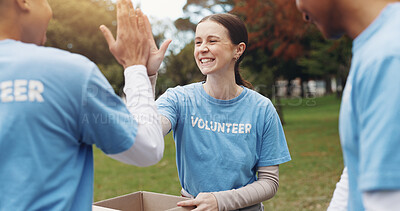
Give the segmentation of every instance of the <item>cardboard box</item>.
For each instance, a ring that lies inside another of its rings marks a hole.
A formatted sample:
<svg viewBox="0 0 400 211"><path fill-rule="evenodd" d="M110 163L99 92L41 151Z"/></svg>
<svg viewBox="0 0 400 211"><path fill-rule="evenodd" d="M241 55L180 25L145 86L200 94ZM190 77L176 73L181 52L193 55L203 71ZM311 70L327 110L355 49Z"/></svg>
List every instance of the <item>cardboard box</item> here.
<svg viewBox="0 0 400 211"><path fill-rule="evenodd" d="M187 198L182 197L163 194L141 191L129 194L105 200L94 203L92 207L92 211L143 211L186 211L191 210L195 207L180 207L176 206L177 202L187 200Z"/></svg>

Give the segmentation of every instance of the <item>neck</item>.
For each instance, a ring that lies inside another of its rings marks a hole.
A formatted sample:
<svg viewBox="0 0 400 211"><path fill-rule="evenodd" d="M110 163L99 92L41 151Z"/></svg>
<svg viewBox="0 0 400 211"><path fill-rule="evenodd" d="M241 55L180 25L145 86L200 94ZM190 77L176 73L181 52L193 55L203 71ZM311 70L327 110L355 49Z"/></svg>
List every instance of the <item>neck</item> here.
<svg viewBox="0 0 400 211"><path fill-rule="evenodd" d="M19 20L16 15L10 12L5 15L4 14L0 16L0 40L9 39L17 40L21 40L22 30L22 28L20 27L15 27L19 25ZM4 10L0 11L3 12Z"/></svg>
<svg viewBox="0 0 400 211"><path fill-rule="evenodd" d="M215 73L207 75L207 77L206 81L203 86L203 87L207 94L217 99L224 100L228 100L232 99L236 97L240 94L243 89L242 87L236 84L235 80L234 71L232 70L227 73L223 74L219 74Z"/></svg>
<svg viewBox="0 0 400 211"><path fill-rule="evenodd" d="M345 9L343 15L344 15L343 20L347 20L343 24L345 32L350 38L354 39L360 34L378 17L381 12L388 4L396 1L390 0L392 1L384 0L379 1L377 0L369 0L351 1L345 0L349 6Z"/></svg>

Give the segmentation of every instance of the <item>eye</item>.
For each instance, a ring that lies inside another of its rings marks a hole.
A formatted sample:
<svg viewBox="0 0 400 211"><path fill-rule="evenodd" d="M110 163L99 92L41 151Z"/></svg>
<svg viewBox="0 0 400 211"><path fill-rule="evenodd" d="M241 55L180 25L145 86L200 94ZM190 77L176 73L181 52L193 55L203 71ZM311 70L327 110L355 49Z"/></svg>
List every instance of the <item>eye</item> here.
<svg viewBox="0 0 400 211"><path fill-rule="evenodd" d="M200 45L202 43L200 41L196 41L195 44L196 45Z"/></svg>
<svg viewBox="0 0 400 211"><path fill-rule="evenodd" d="M211 40L208 42L213 43L217 42L217 40Z"/></svg>

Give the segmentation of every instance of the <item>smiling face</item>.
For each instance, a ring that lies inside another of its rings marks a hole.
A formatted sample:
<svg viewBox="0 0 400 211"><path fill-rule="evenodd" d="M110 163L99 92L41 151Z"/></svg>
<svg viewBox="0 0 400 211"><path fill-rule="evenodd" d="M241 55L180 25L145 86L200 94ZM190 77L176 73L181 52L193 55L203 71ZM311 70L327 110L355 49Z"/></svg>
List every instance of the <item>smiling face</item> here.
<svg viewBox="0 0 400 211"><path fill-rule="evenodd" d="M340 25L340 19L341 17L340 12L337 8L337 2L333 0L296 0L296 4L299 11L303 13L304 19L308 22L314 23L321 32L326 38L333 39L340 38L344 33L344 31Z"/></svg>
<svg viewBox="0 0 400 211"><path fill-rule="evenodd" d="M206 75L217 72L230 70L234 70L235 59L237 55L236 49L237 45L232 44L227 29L220 24L213 21L208 20L198 24L196 30L195 41L194 56L197 64L202 74Z"/></svg>

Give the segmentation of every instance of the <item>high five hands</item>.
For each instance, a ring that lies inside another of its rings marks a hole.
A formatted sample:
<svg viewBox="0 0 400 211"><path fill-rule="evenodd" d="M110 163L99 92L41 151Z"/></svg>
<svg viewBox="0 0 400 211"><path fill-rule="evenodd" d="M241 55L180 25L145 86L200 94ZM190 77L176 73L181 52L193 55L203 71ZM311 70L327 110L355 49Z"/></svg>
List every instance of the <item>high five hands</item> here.
<svg viewBox="0 0 400 211"><path fill-rule="evenodd" d="M160 49L157 48L151 29L151 26L148 17L142 13L140 9L134 9L134 8L130 0L117 0L117 35L115 39L110 30L105 26L101 24L100 28L109 46L110 51L119 63L125 68L134 65L145 65L149 76L156 74L164 58L165 53L172 40L167 40L162 44Z"/></svg>

